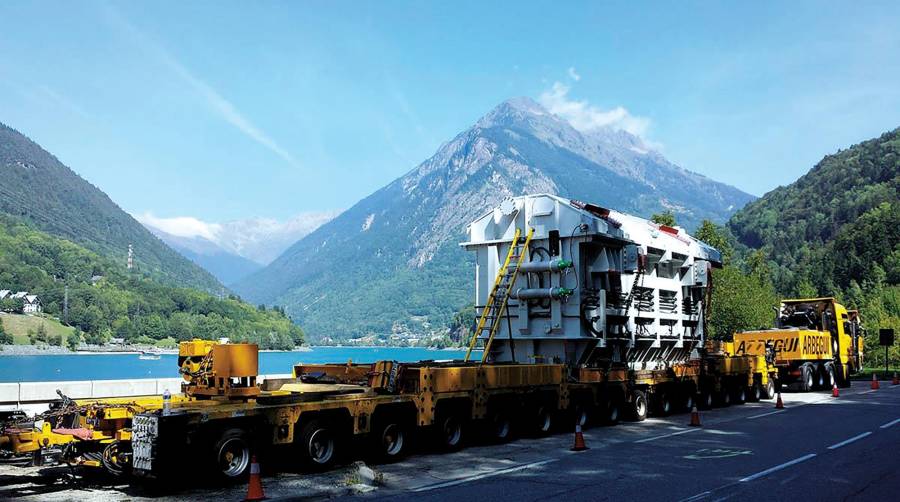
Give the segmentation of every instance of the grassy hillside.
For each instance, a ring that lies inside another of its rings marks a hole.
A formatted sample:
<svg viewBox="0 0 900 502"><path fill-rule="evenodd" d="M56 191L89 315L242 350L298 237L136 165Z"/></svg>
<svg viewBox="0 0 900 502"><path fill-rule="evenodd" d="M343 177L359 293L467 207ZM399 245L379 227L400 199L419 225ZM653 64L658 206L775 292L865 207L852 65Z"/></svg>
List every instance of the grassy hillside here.
<svg viewBox="0 0 900 502"><path fill-rule="evenodd" d="M817 295L836 296L851 307L859 308L869 335L867 342L871 363L882 351L877 345L877 329L891 327L900 332L900 127L879 137L827 156L805 175L790 185L776 189L736 213L729 222L729 228L740 243L766 258L778 293L783 296L806 296ZM900 362L900 346L892 349L892 360Z"/></svg>
<svg viewBox="0 0 900 502"><path fill-rule="evenodd" d="M168 286L139 274L129 272L122 264L107 259L76 244L37 230L14 218L0 215L0 289L25 290L40 296L45 312L78 329L89 343L101 343L114 336L134 342L150 343L170 337L180 341L196 337L211 339L228 337L236 341L251 341L259 343L262 348L290 348L302 341L303 333L280 309L262 309L233 298L219 298L198 290ZM68 315L63 310L65 285L68 284Z"/></svg>
<svg viewBox="0 0 900 502"><path fill-rule="evenodd" d="M80 177L33 141L11 128L0 123L0 213L15 216L50 234L75 242L92 251L122 264L126 263L128 244L134 245L136 268L141 273L168 284L193 287L215 292L222 291L222 286L212 275L171 249L120 208L104 193Z"/></svg>
<svg viewBox="0 0 900 502"><path fill-rule="evenodd" d="M59 336L64 344L69 336L74 332L74 328L65 326L58 321L48 317L3 313L0 317L0 323L4 332L12 336L15 344L29 344L30 341L28 336L29 332L37 333L42 325L47 335L51 337Z"/></svg>

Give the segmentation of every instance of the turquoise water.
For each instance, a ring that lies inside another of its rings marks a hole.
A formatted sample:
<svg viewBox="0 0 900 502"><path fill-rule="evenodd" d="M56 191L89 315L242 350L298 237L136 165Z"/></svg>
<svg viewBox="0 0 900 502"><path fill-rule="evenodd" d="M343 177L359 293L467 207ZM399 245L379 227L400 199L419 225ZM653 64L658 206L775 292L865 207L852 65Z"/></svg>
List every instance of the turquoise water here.
<svg viewBox="0 0 900 502"><path fill-rule="evenodd" d="M0 356L0 382L14 382L162 378L178 377L176 355L162 355L159 360L141 360L137 354L106 354L74 355ZM294 363L346 363L350 358L354 362L367 363L379 360L394 360L406 362L430 360L463 359L465 350L432 350L415 348L314 347L311 351L295 352L260 352L260 374L290 374Z"/></svg>

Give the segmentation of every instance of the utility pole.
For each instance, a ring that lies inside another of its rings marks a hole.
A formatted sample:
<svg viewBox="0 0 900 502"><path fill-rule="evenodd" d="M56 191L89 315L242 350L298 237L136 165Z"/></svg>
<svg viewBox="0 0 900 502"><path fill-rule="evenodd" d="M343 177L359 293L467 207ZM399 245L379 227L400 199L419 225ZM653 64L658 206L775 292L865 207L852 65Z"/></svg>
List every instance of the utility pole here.
<svg viewBox="0 0 900 502"><path fill-rule="evenodd" d="M68 286L69 285L65 284L64 289L64 299L63 312L64 324L68 325Z"/></svg>
<svg viewBox="0 0 900 502"><path fill-rule="evenodd" d="M133 248L132 244L129 244L128 247L127 268L130 271L133 267Z"/></svg>

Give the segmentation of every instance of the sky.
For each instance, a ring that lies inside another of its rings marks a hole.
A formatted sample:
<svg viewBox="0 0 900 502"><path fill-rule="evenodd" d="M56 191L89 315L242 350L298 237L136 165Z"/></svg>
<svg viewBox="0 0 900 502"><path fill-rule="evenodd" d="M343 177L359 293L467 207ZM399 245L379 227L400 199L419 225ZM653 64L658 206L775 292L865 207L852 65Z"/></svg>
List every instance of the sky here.
<svg viewBox="0 0 900 502"><path fill-rule="evenodd" d="M550 104L580 128L601 124L634 132L676 164L757 195L795 180L827 154L900 126L900 2L678 2L397 2L67 2L6 0L0 4L0 121L28 135L133 214L217 222L253 217L286 219L303 212L346 208L408 171L503 100L526 95Z"/></svg>

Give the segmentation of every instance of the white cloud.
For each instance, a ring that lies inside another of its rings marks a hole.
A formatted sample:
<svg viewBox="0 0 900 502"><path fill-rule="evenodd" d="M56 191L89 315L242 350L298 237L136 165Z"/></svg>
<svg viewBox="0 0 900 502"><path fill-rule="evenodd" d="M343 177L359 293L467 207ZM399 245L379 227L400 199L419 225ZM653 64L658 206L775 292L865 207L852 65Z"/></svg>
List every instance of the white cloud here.
<svg viewBox="0 0 900 502"><path fill-rule="evenodd" d="M146 212L135 217L140 223L154 227L169 234L180 237L202 237L212 241L216 241L217 235L221 229L221 225L213 223L208 223L194 217L186 216L165 218L157 217L150 212Z"/></svg>
<svg viewBox="0 0 900 502"><path fill-rule="evenodd" d="M290 153L277 144L271 137L255 125L244 115L238 110L236 106L205 81L195 75L160 44L152 40L116 11L109 7L109 12L119 26L129 33L142 49L154 56L167 66L205 100L208 106L225 121L237 129L249 138L271 151L295 167L300 166Z"/></svg>
<svg viewBox="0 0 900 502"><path fill-rule="evenodd" d="M573 67L569 67L568 70L568 76L573 80L577 82L581 79L581 76L577 73L575 68Z"/></svg>
<svg viewBox="0 0 900 502"><path fill-rule="evenodd" d="M643 139L649 128L651 123L650 119L632 115L628 110L621 106L608 110L604 110L585 101L572 100L568 98L569 86L559 82L555 82L551 89L541 94L539 98L540 103L552 113L564 118L576 129L582 131L590 131L605 128L611 128L615 130L623 130Z"/></svg>

